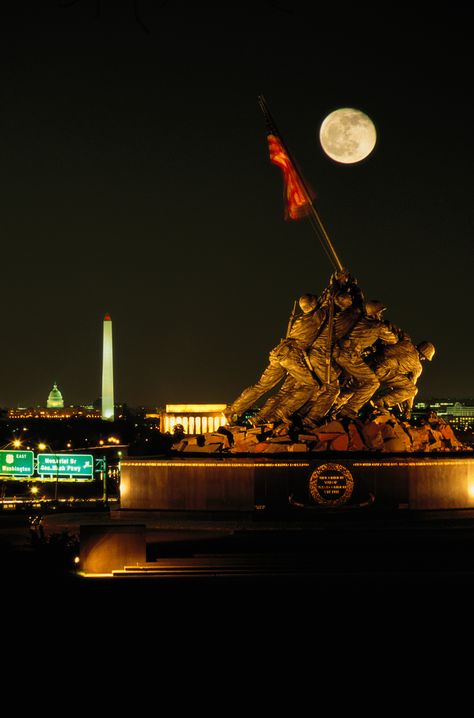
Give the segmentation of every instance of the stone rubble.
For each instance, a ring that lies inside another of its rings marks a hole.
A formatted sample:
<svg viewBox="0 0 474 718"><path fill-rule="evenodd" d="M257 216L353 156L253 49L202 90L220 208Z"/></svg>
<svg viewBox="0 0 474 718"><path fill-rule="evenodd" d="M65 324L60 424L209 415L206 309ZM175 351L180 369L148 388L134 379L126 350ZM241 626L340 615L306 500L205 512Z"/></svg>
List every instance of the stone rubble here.
<svg viewBox="0 0 474 718"><path fill-rule="evenodd" d="M418 425L414 425L408 421L399 419L389 411L373 414L366 420L359 419L342 422L332 420L310 431L305 429L304 433L290 436L286 427L282 425L274 428L270 425L254 428L242 426L230 426L222 427L216 432L184 438L172 446L174 451L188 453L215 453L238 454L242 453L265 454L333 451L337 453L359 451L390 453L471 451L471 447L466 446L458 440L449 424L432 412Z"/></svg>

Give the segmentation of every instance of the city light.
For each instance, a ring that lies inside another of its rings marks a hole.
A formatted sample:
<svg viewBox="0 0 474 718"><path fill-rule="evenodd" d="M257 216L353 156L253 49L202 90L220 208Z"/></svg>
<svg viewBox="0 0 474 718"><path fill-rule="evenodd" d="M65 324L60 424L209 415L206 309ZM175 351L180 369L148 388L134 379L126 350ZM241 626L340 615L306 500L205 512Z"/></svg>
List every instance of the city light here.
<svg viewBox="0 0 474 718"><path fill-rule="evenodd" d="M166 413L173 413L183 414L191 413L210 413L208 412L221 413L226 409L227 404L166 404Z"/></svg>
<svg viewBox="0 0 474 718"><path fill-rule="evenodd" d="M45 451L47 449L47 445L45 443L41 442L38 445L38 450L43 451Z"/></svg>
<svg viewBox="0 0 474 718"><path fill-rule="evenodd" d="M35 495L36 494L37 494L39 490L37 486L33 486L30 488L30 492Z"/></svg>
<svg viewBox="0 0 474 718"><path fill-rule="evenodd" d="M16 438L13 442L14 449L15 448L19 448L21 445L21 440L17 439Z"/></svg>

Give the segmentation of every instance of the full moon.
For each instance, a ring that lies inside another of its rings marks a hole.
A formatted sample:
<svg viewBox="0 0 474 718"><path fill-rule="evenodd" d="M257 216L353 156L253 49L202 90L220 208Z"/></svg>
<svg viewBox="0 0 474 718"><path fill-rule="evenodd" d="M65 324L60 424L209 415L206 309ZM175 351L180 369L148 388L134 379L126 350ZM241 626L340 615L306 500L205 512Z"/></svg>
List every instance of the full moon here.
<svg viewBox="0 0 474 718"><path fill-rule="evenodd" d="M340 108L329 114L323 121L320 128L320 140L322 148L329 157L338 162L348 164L359 162L370 154L374 148L376 141L376 131L373 122L365 113L353 108Z"/></svg>

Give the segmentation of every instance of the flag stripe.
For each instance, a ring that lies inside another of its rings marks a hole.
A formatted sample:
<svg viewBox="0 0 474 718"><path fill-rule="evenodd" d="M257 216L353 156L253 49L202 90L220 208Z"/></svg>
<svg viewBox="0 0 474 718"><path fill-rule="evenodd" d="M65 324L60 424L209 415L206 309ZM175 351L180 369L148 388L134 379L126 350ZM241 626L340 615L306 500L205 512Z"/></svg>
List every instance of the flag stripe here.
<svg viewBox="0 0 474 718"><path fill-rule="evenodd" d="M310 199L295 168L283 146L280 139L275 134L269 134L268 138L270 158L271 162L282 169L284 181L285 201L285 217L295 220L306 216L311 212Z"/></svg>

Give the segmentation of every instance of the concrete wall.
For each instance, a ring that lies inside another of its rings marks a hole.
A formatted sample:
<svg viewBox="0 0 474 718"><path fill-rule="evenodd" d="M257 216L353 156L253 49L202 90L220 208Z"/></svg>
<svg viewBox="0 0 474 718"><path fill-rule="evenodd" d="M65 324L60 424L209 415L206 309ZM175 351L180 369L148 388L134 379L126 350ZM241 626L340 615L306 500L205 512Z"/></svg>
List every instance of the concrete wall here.
<svg viewBox="0 0 474 718"><path fill-rule="evenodd" d="M85 573L110 573L114 570L121 570L126 565L136 565L146 561L146 527L142 524L125 525L127 524L105 525L80 525L80 569Z"/></svg>
<svg viewBox="0 0 474 718"><path fill-rule="evenodd" d="M243 472L234 467L235 461L231 463L192 459L179 461L127 460L121 464L121 509L210 510L254 510L254 476L252 468L247 466Z"/></svg>
<svg viewBox="0 0 474 718"><path fill-rule="evenodd" d="M383 508L440 509L474 508L474 456L431 456L384 455L383 459L367 454L347 458L347 453L342 455L329 455L301 459L277 457L227 457L220 459L197 457L174 459L126 459L121 466L121 509L168 510L251 511L257 508L281 509L288 508L290 496L299 504L316 507L354 506L368 504Z"/></svg>

